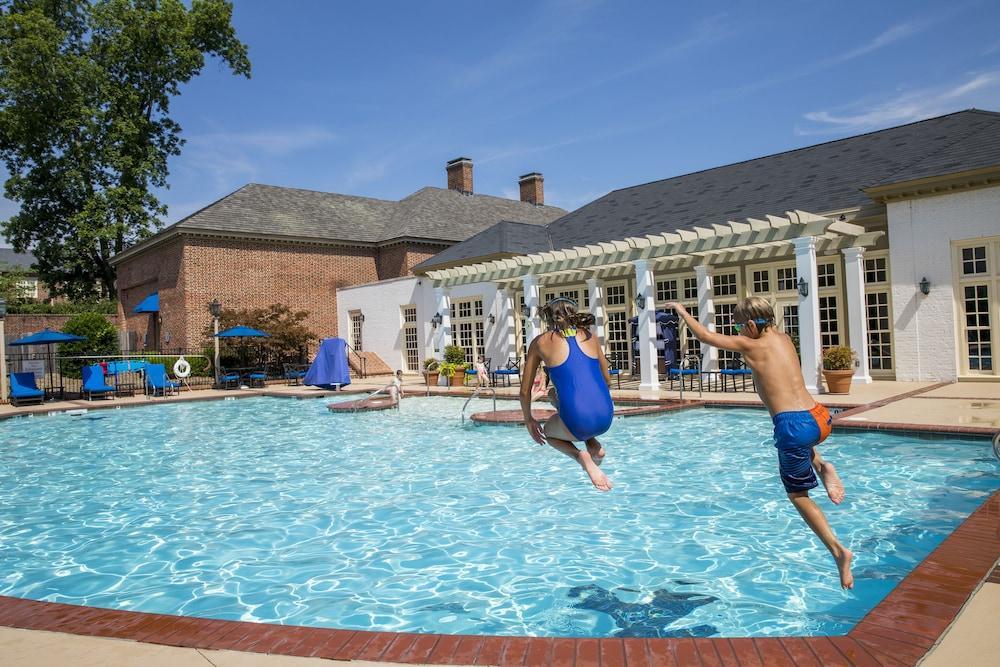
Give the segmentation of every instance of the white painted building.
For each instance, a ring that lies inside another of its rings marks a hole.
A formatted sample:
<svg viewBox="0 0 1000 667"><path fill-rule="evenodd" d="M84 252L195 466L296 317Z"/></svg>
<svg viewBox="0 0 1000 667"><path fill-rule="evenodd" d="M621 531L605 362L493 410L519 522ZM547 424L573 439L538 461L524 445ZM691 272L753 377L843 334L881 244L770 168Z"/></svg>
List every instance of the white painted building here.
<svg viewBox="0 0 1000 667"><path fill-rule="evenodd" d="M540 330L536 309L553 296L568 295L595 314L604 348L648 388L656 388L663 377L656 365L652 321L656 307L668 300L684 301L707 326L730 331L732 307L745 295L762 295L774 304L779 326L799 341L806 384L818 389L818 358L822 347L849 344L859 357L855 383L880 379L917 380L1000 379L994 346L1000 326L1000 114L973 110L613 192L543 227L501 223L415 267L419 276L338 290L340 330L348 332L353 318L365 349L378 353L389 365L416 372L423 357L438 356L449 341L465 347L469 359L484 353L496 368L523 356L527 342ZM706 372L735 362L728 353L706 348L699 361ZM639 317L640 355L632 360L628 319ZM700 346L682 331L686 352L701 352Z"/></svg>

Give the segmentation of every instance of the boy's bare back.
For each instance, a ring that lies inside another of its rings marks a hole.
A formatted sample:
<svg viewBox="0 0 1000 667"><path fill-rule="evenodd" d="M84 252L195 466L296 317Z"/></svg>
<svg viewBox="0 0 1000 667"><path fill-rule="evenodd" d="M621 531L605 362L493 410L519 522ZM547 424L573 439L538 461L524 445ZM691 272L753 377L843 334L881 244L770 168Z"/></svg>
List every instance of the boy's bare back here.
<svg viewBox="0 0 1000 667"><path fill-rule="evenodd" d="M759 395L772 416L781 412L808 410L815 406L815 401L805 388L798 355L789 336L771 327L755 339L746 339L745 349L741 350L745 361L752 371Z"/></svg>

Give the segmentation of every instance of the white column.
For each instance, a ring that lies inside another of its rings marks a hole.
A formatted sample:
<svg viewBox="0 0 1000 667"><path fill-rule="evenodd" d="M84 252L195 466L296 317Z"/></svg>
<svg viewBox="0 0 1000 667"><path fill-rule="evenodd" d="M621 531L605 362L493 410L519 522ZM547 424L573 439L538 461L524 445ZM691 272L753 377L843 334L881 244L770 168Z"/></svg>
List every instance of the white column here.
<svg viewBox="0 0 1000 667"><path fill-rule="evenodd" d="M800 360L802 373L806 388L809 392L815 394L819 393L821 337L819 327L819 310L817 289L818 275L816 260L815 237L808 236L794 239L794 248L798 280L805 280L807 295L803 297L800 291L798 298L799 322Z"/></svg>
<svg viewBox="0 0 1000 667"><path fill-rule="evenodd" d="M452 341L451 333L450 310L450 300L449 289L442 287L435 287L435 295L436 313L441 315L442 321L437 330L435 342L435 357L439 359L443 359L444 350L446 346L450 345Z"/></svg>
<svg viewBox="0 0 1000 667"><path fill-rule="evenodd" d="M591 278L586 280L590 310L595 319L595 334L598 338L601 348L604 349L605 343L605 323L604 294L603 283L597 278Z"/></svg>
<svg viewBox="0 0 1000 667"><path fill-rule="evenodd" d="M508 359L516 358L516 344L517 336L514 305L514 296L511 290L504 288L500 293L500 315L497 323L501 330L499 338L501 357L493 360L493 369L504 367Z"/></svg>
<svg viewBox="0 0 1000 667"><path fill-rule="evenodd" d="M642 302L642 307L638 314L638 323L637 328L640 363L640 390L654 391L659 389L656 341L655 300L653 271L647 260L636 260L634 264L636 276L636 287L638 296Z"/></svg>
<svg viewBox="0 0 1000 667"><path fill-rule="evenodd" d="M522 279L523 288L526 308L528 308L530 316L527 325L527 345L530 345L533 340L542 333L539 314L539 287L537 277L532 274L525 274Z"/></svg>
<svg viewBox="0 0 1000 667"><path fill-rule="evenodd" d="M715 332L715 314L714 310L712 277L708 265L702 264L695 267L698 297L699 322L711 332ZM718 352L717 348L701 343L702 359L702 372L718 370Z"/></svg>
<svg viewBox="0 0 1000 667"><path fill-rule="evenodd" d="M857 356L857 363L852 381L855 384L870 384L872 380L869 369L868 349L867 345L868 337L864 285L864 247L852 247L841 250L845 257L845 288L849 337L851 346Z"/></svg>

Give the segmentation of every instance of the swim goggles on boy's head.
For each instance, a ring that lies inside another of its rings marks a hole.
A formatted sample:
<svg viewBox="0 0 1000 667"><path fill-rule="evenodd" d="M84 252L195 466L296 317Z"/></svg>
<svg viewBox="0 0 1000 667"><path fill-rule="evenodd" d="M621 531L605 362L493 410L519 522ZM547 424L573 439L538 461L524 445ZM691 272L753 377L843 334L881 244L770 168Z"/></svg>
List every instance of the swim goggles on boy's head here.
<svg viewBox="0 0 1000 667"><path fill-rule="evenodd" d="M769 320L760 318L750 320L746 323L738 323L734 322L732 325L736 333L738 333L751 321L755 323L760 327L766 325Z"/></svg>
<svg viewBox="0 0 1000 667"><path fill-rule="evenodd" d="M571 304L575 308L578 306L577 301L568 297L556 297L549 300L546 306L551 306L556 303L561 302L565 302Z"/></svg>

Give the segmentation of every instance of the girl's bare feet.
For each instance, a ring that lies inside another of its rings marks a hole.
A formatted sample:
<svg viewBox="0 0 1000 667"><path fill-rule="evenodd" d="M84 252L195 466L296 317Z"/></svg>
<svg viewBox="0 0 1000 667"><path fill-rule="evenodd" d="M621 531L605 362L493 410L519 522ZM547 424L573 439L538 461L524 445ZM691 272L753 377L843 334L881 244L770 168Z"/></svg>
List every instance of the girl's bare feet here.
<svg viewBox="0 0 1000 667"><path fill-rule="evenodd" d="M839 572L840 580L842 588L847 589L852 589L854 585L854 579L851 570L851 564L853 557L853 553L848 549L842 547L840 557L834 556Z"/></svg>
<svg viewBox="0 0 1000 667"><path fill-rule="evenodd" d="M834 504L838 505L845 499L845 490L833 464L828 461L823 461L819 468L820 477L830 499Z"/></svg>
<svg viewBox="0 0 1000 667"><path fill-rule="evenodd" d="M606 452L604 448L596 438L592 438L586 442L587 450L596 465L600 466L605 458Z"/></svg>
<svg viewBox="0 0 1000 667"><path fill-rule="evenodd" d="M595 487L600 491L605 492L609 491L613 488L613 484L609 478L603 473L595 462L590 457L585 455L580 457L580 462Z"/></svg>

